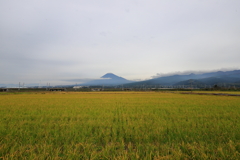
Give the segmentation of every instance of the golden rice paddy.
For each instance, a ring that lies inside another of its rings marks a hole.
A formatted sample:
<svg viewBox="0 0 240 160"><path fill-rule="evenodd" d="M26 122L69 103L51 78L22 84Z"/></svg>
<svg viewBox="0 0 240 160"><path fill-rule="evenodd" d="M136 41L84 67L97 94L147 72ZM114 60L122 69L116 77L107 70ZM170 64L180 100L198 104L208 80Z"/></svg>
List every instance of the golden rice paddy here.
<svg viewBox="0 0 240 160"><path fill-rule="evenodd" d="M31 93L12 94L14 93L0 94L0 159L238 159L240 156L240 97L205 95L191 95L171 93L155 92L48 92L29 92Z"/></svg>

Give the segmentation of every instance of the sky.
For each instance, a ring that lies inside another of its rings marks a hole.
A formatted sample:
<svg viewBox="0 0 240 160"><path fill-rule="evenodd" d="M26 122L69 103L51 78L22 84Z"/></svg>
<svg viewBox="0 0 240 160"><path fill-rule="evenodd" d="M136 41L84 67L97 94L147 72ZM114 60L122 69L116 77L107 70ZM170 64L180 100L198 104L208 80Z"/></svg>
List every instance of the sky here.
<svg viewBox="0 0 240 160"><path fill-rule="evenodd" d="M171 73L182 73L192 71L230 70L240 68L240 0L234 0L120 0L20 0L0 0L0 84L18 84L19 82L27 84L38 83L64 84L73 83L71 79L96 79L109 72L130 80L143 80Z"/></svg>

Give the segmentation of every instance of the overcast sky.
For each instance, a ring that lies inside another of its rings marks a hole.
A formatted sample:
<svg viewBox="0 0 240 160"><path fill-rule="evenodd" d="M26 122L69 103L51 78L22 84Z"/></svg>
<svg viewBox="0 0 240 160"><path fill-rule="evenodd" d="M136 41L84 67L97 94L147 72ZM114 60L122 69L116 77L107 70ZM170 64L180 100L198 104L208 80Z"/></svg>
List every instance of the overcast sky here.
<svg viewBox="0 0 240 160"><path fill-rule="evenodd" d="M110 72L130 80L139 79L148 79L154 76L168 73L190 71L202 71L228 69L239 69L240 65L240 0L20 0L0 0L0 84L7 83L16 83L20 82L29 83L45 83L49 82L57 84L63 84L69 79L98 78L107 73Z"/></svg>

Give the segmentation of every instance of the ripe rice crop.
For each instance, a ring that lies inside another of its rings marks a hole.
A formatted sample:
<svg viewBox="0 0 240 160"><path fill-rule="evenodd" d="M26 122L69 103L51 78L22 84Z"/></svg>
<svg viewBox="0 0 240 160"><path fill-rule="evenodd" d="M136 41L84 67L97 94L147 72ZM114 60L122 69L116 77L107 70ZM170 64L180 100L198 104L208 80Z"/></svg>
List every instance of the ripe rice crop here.
<svg viewBox="0 0 240 160"><path fill-rule="evenodd" d="M0 159L238 159L240 156L240 97L219 96L207 95L192 95L156 92L84 92L80 93L76 92L47 92L43 93L0 94Z"/></svg>

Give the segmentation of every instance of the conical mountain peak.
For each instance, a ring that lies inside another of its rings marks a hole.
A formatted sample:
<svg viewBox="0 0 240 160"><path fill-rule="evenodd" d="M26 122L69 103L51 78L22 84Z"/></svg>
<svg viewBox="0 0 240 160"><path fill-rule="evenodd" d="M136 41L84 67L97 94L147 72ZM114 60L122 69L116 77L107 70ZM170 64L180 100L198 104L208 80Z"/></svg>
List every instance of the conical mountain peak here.
<svg viewBox="0 0 240 160"><path fill-rule="evenodd" d="M122 80L122 77L120 77L112 73L108 73L104 75L100 78L106 78L117 79L121 78Z"/></svg>
<svg viewBox="0 0 240 160"><path fill-rule="evenodd" d="M128 80L127 80L112 73L108 73L104 75L101 78L101 79L90 81L85 84L89 85L116 85L128 83L133 82Z"/></svg>

